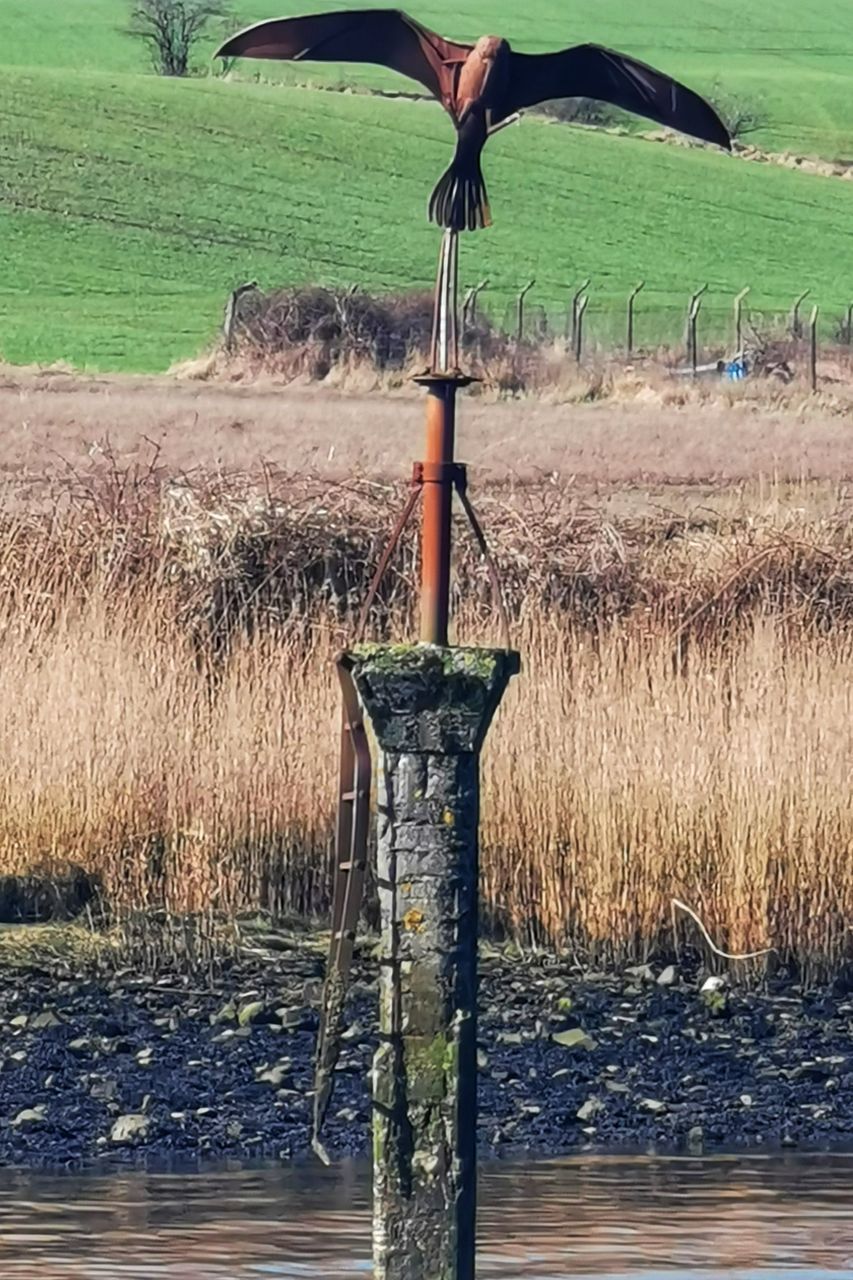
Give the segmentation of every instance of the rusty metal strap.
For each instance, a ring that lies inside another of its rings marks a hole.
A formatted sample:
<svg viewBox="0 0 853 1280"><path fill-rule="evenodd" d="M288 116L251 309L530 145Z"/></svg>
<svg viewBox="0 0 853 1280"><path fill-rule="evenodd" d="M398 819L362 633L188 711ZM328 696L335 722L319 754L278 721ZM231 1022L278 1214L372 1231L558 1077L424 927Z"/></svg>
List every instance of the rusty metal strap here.
<svg viewBox="0 0 853 1280"><path fill-rule="evenodd" d="M363 893L367 856L372 769L369 745L358 695L348 667L339 658L337 668L343 696L338 808L335 838L335 873L332 910L332 926L315 1061L315 1084L312 1147L323 1163L331 1163L320 1137L333 1093L335 1072L340 1053L342 1024ZM357 621L355 640L360 641L364 636L371 608L387 568L423 490L417 465L412 478L410 492L379 561Z"/></svg>
<svg viewBox="0 0 853 1280"><path fill-rule="evenodd" d="M366 868L372 770L370 749L358 694L348 666L339 658L337 667L343 698L343 716L340 763L340 790L335 845L336 863L331 934L315 1064L315 1087L312 1146L324 1164L330 1162L320 1137L333 1090L335 1071L340 1051L342 1020L355 943Z"/></svg>
<svg viewBox="0 0 853 1280"><path fill-rule="evenodd" d="M464 486L466 482L464 465L453 462L434 462L427 461L414 463L412 483L417 485L428 484L453 484L459 490L460 485Z"/></svg>

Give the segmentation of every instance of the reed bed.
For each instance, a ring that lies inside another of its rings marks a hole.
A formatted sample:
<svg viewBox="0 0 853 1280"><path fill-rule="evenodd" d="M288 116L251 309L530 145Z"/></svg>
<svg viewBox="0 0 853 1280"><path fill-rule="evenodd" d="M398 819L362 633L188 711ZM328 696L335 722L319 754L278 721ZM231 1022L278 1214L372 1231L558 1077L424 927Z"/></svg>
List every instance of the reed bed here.
<svg viewBox="0 0 853 1280"><path fill-rule="evenodd" d="M636 961L673 950L672 899L692 904L721 948L736 952L774 947L776 960L812 978L839 971L848 961L853 908L853 803L849 782L853 743L853 543L844 495L802 487L758 501L723 494L702 508L605 519L597 506L544 484L532 489L493 488L480 508L502 572L514 636L525 662L488 740L484 761L483 890L488 925L529 943L566 948L587 964ZM327 911L339 716L333 656L352 634L355 610L401 494L391 486L316 487L284 477L174 480L151 471L69 488L44 513L9 515L0 538L0 873L60 873L71 863L100 878L109 909L237 916L255 912L315 914ZM460 596L459 640L497 641L498 630L486 572L462 537L455 578ZM411 633L417 548L409 538L396 558L371 623L372 635ZM697 941L690 921L681 923L683 939Z"/></svg>

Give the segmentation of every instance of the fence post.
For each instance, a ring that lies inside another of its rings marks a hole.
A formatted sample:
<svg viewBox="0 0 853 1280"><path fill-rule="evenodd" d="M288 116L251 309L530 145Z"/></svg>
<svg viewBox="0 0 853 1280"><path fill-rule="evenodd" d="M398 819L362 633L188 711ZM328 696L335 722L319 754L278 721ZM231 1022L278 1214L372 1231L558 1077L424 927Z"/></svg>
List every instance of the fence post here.
<svg viewBox="0 0 853 1280"><path fill-rule="evenodd" d="M688 355L694 377L696 376L698 360L697 327L697 320L702 302L702 298L708 289L707 283L691 295L688 312Z"/></svg>
<svg viewBox="0 0 853 1280"><path fill-rule="evenodd" d="M590 284L590 280L588 277L578 288L572 296L569 312L567 319L567 329L566 336L573 350L576 344L577 312L580 298Z"/></svg>
<svg viewBox="0 0 853 1280"><path fill-rule="evenodd" d="M817 388L817 323L819 311L819 307L815 304L812 309L809 323L810 337L810 383L812 392L816 392Z"/></svg>
<svg viewBox="0 0 853 1280"><path fill-rule="evenodd" d="M525 297L535 284L535 279L531 279L520 291L517 300L516 337L518 343L522 342L523 334L524 306Z"/></svg>
<svg viewBox="0 0 853 1280"><path fill-rule="evenodd" d="M742 307L743 301L750 291L750 286L746 286L738 294L734 301L735 333L735 355L740 355L742 350Z"/></svg>
<svg viewBox="0 0 853 1280"><path fill-rule="evenodd" d="M800 318L800 306L805 299L810 293L810 289L806 289L798 296L794 302L791 314L790 324L791 336L799 340L802 336L802 326Z"/></svg>
<svg viewBox="0 0 853 1280"><path fill-rule="evenodd" d="M258 288L257 280L241 284L231 292L227 301L224 315L222 331L224 348L227 353L231 353L233 350L238 304L243 295Z"/></svg>
<svg viewBox="0 0 853 1280"><path fill-rule="evenodd" d="M847 308L846 325L846 344L848 347L853 345L853 303L849 303Z"/></svg>
<svg viewBox="0 0 853 1280"><path fill-rule="evenodd" d="M477 301L479 295L488 285L488 279L484 279L476 285L471 287L468 291L463 302L462 315L462 322L463 328L473 326L476 319Z"/></svg>
<svg viewBox="0 0 853 1280"><path fill-rule="evenodd" d="M634 333L634 303L637 296L644 287L645 281L641 280L633 289L629 295L627 305L627 323L626 346L626 353L629 359L633 355Z"/></svg>
<svg viewBox="0 0 853 1280"><path fill-rule="evenodd" d="M577 363L580 364L582 356L583 328L583 318L588 302L588 294L585 293L577 299L577 303L575 307L575 321L574 352Z"/></svg>

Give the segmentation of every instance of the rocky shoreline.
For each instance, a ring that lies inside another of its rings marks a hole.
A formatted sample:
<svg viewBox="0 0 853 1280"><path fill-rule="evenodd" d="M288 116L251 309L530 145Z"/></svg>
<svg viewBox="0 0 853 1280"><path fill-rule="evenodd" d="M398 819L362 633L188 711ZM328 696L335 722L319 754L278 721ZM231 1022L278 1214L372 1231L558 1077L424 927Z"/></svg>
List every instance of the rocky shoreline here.
<svg viewBox="0 0 853 1280"><path fill-rule="evenodd" d="M484 1155L555 1154L581 1149L679 1150L688 1152L793 1146L817 1148L853 1148L853 997L838 988L807 993L795 986L750 991L726 985L701 992L702 976L661 966L608 974L581 973L569 963L549 957L520 958L484 945L481 958L480 1139ZM172 1165L218 1159L295 1158L308 1152L314 1045L323 961L316 938L303 937L275 953L225 965L212 982L120 972L107 979L73 978L38 968L3 967L0 997L0 1165L50 1168L108 1163ZM363 953L348 1009L349 1023L325 1140L332 1155L363 1155L369 1150L369 1066L375 1044L375 970Z"/></svg>

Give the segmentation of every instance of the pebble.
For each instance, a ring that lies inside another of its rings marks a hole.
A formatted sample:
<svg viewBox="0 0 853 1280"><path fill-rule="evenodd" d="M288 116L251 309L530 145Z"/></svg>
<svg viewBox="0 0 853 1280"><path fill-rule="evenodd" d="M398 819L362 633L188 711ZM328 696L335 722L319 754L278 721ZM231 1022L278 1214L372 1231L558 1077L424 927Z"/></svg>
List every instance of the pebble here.
<svg viewBox="0 0 853 1280"><path fill-rule="evenodd" d="M853 1143L853 1005L829 990L808 993L795 986L750 992L728 982L710 989L726 1001L718 1009L704 1005L696 973L682 964L673 983L635 972L579 974L572 964L546 956L520 960L493 949L483 967L478 1048L481 1146L487 1151L527 1150L547 1155L588 1147L699 1152L755 1146L848 1147ZM324 957L306 945L236 965L209 986L172 974L162 984L131 971L100 981L56 979L45 973L6 973L0 984L0 1163L46 1167L108 1160L120 1164L192 1158L293 1158L309 1151L318 988ZM370 1148L370 1070L376 1035L375 963L361 957L347 1013L348 1036L324 1138L332 1155L365 1154Z"/></svg>

